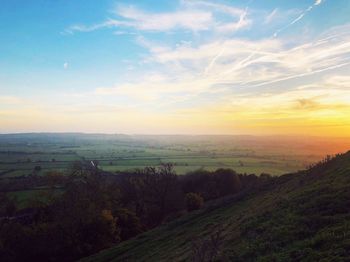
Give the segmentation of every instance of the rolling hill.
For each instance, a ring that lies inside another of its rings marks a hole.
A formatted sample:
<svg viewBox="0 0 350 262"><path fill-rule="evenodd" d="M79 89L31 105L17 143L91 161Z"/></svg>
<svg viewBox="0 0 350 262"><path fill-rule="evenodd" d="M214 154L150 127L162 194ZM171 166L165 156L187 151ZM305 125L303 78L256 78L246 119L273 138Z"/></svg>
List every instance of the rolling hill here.
<svg viewBox="0 0 350 262"><path fill-rule="evenodd" d="M208 261L212 260L227 261L350 261L350 151L316 165L308 170L281 176L253 192L242 193L209 203L206 207L140 235L133 239L123 242L116 246L102 251L90 257L83 259L83 261Z"/></svg>

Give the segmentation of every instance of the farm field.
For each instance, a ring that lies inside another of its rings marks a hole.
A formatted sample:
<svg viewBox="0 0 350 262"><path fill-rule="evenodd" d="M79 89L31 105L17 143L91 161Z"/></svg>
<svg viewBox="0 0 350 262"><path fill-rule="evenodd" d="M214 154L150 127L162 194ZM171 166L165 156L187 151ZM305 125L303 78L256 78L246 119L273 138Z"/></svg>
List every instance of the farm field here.
<svg viewBox="0 0 350 262"><path fill-rule="evenodd" d="M334 150L330 145L334 146L334 143L322 144L317 140L313 141L300 139L297 143L293 140L284 137L277 139L263 137L235 136L135 136L113 135L63 134L14 134L14 135L0 135L0 178L6 178L33 175L43 175L54 172L69 173L74 161L93 161L98 163L100 169L112 173L122 171L131 170L148 166L158 166L164 163L173 163L176 173L182 174L199 169L214 170L218 168L230 168L240 173L268 173L272 175L279 175L303 169L310 164L319 160L327 154L332 154Z"/></svg>

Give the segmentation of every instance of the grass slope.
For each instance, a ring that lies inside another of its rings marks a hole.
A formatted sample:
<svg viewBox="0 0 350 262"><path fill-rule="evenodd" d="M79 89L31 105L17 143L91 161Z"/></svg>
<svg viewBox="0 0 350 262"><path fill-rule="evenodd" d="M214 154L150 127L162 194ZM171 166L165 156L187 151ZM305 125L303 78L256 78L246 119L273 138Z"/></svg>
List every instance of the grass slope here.
<svg viewBox="0 0 350 262"><path fill-rule="evenodd" d="M206 239L219 227L222 232L222 243L220 247L220 259L232 261L350 261L350 152L339 156L327 163L308 171L282 176L276 179L274 183L252 194L246 195L239 195L218 201L200 211L191 213L178 219L116 246L84 259L84 261L190 261L193 238Z"/></svg>

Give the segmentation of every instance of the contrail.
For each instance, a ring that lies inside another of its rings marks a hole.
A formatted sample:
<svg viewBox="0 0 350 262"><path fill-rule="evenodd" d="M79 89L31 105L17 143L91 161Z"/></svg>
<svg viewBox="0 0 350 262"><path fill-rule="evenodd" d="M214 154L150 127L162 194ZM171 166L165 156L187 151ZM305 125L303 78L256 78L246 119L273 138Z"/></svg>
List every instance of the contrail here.
<svg viewBox="0 0 350 262"><path fill-rule="evenodd" d="M226 48L222 48L218 54L214 57L206 68L203 73L203 75L206 75L209 71L214 65L217 59L224 53L225 49ZM237 27L238 29L243 22L246 16L248 11L248 7L246 7L244 12L240 15L239 20L237 24ZM250 3L253 1L251 0L249 3Z"/></svg>
<svg viewBox="0 0 350 262"><path fill-rule="evenodd" d="M279 33L280 33L285 30L299 21L309 12L315 7L313 6L317 6L321 4L322 4L323 0L316 0L313 5L310 6L306 9L295 19L292 22L285 26L277 30L273 35L273 37L277 37Z"/></svg>
<svg viewBox="0 0 350 262"><path fill-rule="evenodd" d="M240 68L243 68L241 67L245 64L244 63L250 62L248 61L257 53L259 49L255 49L257 50L252 51L249 55L238 63L232 68L222 73L224 74L221 75L225 75L229 74L234 71Z"/></svg>
<svg viewBox="0 0 350 262"><path fill-rule="evenodd" d="M261 84L250 85L250 87L258 87L274 83L291 79L307 76L322 72L330 70L335 69L349 65L350 65L350 62L346 62L344 63L332 66L325 68L319 69L311 72L298 74L296 75L286 77L266 82L260 83Z"/></svg>
<svg viewBox="0 0 350 262"><path fill-rule="evenodd" d="M315 0L314 4L305 9L303 13L301 14L290 23L282 28L277 30L270 38L276 38L280 32L284 31L285 30L302 19L306 14L312 10L314 6L317 6L324 2L323 0ZM228 70L221 74L222 75L226 75L236 70L237 69L241 68L244 63L247 63L259 50L259 48L258 48L255 50L245 58L232 68Z"/></svg>
<svg viewBox="0 0 350 262"><path fill-rule="evenodd" d="M213 66L218 58L223 55L223 54L225 50L224 46L217 55L213 58L209 64L205 69L203 73L205 76Z"/></svg>

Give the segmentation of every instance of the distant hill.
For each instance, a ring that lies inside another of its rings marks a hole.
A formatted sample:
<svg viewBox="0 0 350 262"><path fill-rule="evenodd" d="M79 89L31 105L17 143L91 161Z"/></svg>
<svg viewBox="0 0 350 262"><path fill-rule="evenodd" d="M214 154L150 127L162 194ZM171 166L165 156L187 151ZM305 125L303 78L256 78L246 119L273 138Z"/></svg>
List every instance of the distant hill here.
<svg viewBox="0 0 350 262"><path fill-rule="evenodd" d="M350 261L350 151L318 165L306 171L281 176L257 192L237 195L214 202L203 209L185 216L116 246L84 259L82 261L208 261L214 255L216 260L233 261Z"/></svg>

